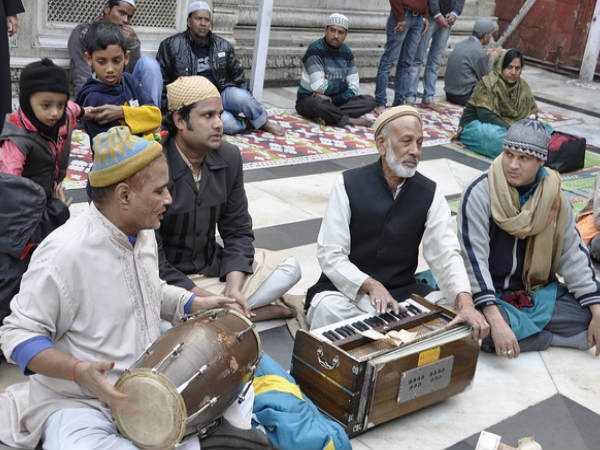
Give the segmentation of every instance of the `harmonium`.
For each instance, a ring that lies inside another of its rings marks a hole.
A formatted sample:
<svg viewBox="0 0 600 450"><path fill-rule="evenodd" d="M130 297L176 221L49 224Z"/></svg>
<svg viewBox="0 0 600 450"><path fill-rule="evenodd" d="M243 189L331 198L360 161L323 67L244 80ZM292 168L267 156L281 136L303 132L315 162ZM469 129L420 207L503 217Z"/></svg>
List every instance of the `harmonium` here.
<svg viewBox="0 0 600 450"><path fill-rule="evenodd" d="M373 427L440 401L464 390L474 378L479 349L479 343L472 339L471 327L461 325L448 329L447 324L456 316L453 312L415 295L401 303L407 311L397 314L390 312L373 316L368 314L310 331L299 330L296 335L292 359L291 373L305 394L325 413L340 423L351 438Z"/></svg>

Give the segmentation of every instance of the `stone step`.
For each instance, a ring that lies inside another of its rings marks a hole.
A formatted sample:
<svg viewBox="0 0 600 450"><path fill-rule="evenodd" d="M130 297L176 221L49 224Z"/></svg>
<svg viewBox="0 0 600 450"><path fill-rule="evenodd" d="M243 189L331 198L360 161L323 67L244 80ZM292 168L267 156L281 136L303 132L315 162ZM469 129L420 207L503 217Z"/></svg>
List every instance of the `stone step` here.
<svg viewBox="0 0 600 450"><path fill-rule="evenodd" d="M299 2L292 0L282 0L274 7L267 62L266 80L295 85L300 77L302 66L301 59L308 44L323 35L323 24L328 14L335 10L326 3L310 0ZM389 12L389 2L384 0L374 0L367 10L363 4L343 1L343 11L352 19L347 43L353 51L361 78L370 79L375 77L379 60L385 44L385 25ZM37 22L26 22L31 19L25 16L16 42L13 38L11 52L11 76L13 83L13 96L17 95L18 78L21 68L42 56L49 56L58 64L68 69L67 38L74 24L61 24L52 28L52 32L41 40L33 29ZM234 42L236 53L248 76L252 61L258 11L258 1L227 0L218 2L214 12L215 32ZM488 17L494 20L495 0L466 0L463 12L453 28L439 74L443 74L447 56L456 43L470 35L475 21L480 17ZM160 40L175 30L136 27L142 43L142 54L154 56ZM178 29L184 28L184 21L179 21ZM35 4L41 4L44 0L31 0ZM67 3L75 0L61 0Z"/></svg>

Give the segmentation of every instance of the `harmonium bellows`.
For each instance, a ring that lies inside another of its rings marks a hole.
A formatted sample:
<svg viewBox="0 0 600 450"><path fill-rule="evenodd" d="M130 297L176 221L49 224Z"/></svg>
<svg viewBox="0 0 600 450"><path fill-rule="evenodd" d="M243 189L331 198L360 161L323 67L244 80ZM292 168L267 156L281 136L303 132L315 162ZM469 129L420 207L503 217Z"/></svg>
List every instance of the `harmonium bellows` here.
<svg viewBox="0 0 600 450"><path fill-rule="evenodd" d="M431 303L417 295L413 295L403 303L407 311L400 314L388 313L378 316L361 316L312 331L299 330L296 335L292 359L291 373L305 394L325 413L343 425L348 435L352 437L362 433L373 427L440 401L464 390L473 381L480 345L471 338L472 328L462 325L449 329L445 326L456 316L452 311ZM409 337L404 344L390 339L373 340L363 335L368 329L384 333L398 331Z"/></svg>

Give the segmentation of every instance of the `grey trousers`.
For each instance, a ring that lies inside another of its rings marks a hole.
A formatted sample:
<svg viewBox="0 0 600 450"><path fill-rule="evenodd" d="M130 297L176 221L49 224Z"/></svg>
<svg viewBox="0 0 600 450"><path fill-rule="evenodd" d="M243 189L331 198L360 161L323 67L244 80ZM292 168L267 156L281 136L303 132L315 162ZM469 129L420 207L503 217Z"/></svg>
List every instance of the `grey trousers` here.
<svg viewBox="0 0 600 450"><path fill-rule="evenodd" d="M520 352L538 351L545 350L551 345L553 334L567 337L576 335L588 329L591 318L591 313L587 307L582 307L569 292L557 299L553 315L550 321L542 331L519 341ZM495 352L492 338L490 333L482 342L482 350L489 352ZM505 321L510 325L507 313L501 305L497 305L500 312Z"/></svg>

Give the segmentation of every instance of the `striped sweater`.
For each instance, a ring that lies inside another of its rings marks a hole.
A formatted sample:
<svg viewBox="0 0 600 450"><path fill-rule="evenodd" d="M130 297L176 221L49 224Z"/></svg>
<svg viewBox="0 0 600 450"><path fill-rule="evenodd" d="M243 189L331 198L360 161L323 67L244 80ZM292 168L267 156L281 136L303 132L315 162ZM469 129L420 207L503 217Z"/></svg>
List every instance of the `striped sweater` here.
<svg viewBox="0 0 600 450"><path fill-rule="evenodd" d="M300 85L298 91L298 97L318 93L331 97L334 104L339 105L343 104L359 93L359 76L354 61L354 57L349 47L343 44L338 48L331 47L326 42L324 37L310 44L303 58L303 68Z"/></svg>
<svg viewBox="0 0 600 450"><path fill-rule="evenodd" d="M524 290L522 274L525 252L526 240L519 239L501 230L491 218L490 191L487 172L480 176L469 185L463 194L457 217L458 233L464 260L471 285L475 306L482 307L495 303L495 290ZM583 307L600 302L600 286L590 259L589 253L577 230L573 212L569 210L564 237L563 249L557 273L562 277L569 290Z"/></svg>

